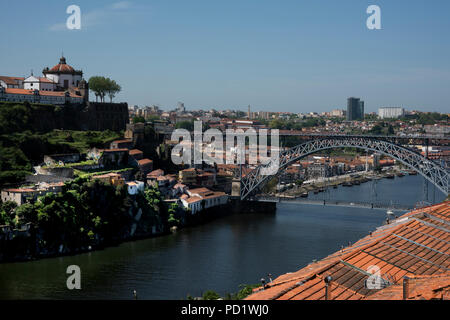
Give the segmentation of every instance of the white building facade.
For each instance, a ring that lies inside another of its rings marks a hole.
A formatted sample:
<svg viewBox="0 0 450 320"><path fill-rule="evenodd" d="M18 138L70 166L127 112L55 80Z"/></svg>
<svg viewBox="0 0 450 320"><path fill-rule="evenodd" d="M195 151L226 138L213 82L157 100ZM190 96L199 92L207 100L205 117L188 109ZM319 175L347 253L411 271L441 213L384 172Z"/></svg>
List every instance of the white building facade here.
<svg viewBox="0 0 450 320"><path fill-rule="evenodd" d="M6 89L0 86L0 101L11 102L24 102L46 104L59 105L63 105L67 103L76 104L82 104L84 101L84 97L73 93L57 91L46 91L9 88Z"/></svg>
<svg viewBox="0 0 450 320"><path fill-rule="evenodd" d="M55 91L57 88L57 83L56 83L49 79L44 77L36 77L32 75L28 77L23 81L23 89L30 90Z"/></svg>
<svg viewBox="0 0 450 320"><path fill-rule="evenodd" d="M131 182L126 182L128 194L132 195L136 195L140 192L144 192L145 186L144 182L140 181L129 181Z"/></svg>
<svg viewBox="0 0 450 320"><path fill-rule="evenodd" d="M71 66L66 63L65 57L61 57L59 63L50 69L47 66L42 72L45 78L49 79L51 82L55 83L58 88L63 89L68 89L72 87L78 87L78 86L82 79L83 72L80 70L76 70Z"/></svg>
<svg viewBox="0 0 450 320"><path fill-rule="evenodd" d="M82 77L84 73L80 70L76 70L66 63L65 57L61 57L59 63L50 69L47 67L42 72L44 76L40 77L34 76L32 72L31 75L25 78L21 77L0 76L0 101L23 102L62 105L66 103L83 103L88 101L88 95L89 91L87 82Z"/></svg>
<svg viewBox="0 0 450 320"><path fill-rule="evenodd" d="M393 118L399 118L404 116L405 115L405 111L404 108L398 107L380 107L378 110L378 116L380 119Z"/></svg>

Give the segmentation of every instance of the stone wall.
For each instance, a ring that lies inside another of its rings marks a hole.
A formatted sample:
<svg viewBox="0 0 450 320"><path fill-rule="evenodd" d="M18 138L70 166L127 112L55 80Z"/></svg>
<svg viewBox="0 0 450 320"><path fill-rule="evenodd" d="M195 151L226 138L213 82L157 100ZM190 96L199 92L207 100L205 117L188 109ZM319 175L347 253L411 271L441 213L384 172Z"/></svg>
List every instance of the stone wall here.
<svg viewBox="0 0 450 320"><path fill-rule="evenodd" d="M35 184L43 182L47 183L51 183L64 182L71 180L71 178L66 177L47 175L38 174L34 175L29 175L25 178L27 183L31 183Z"/></svg>
<svg viewBox="0 0 450 320"><path fill-rule="evenodd" d="M73 172L74 172L73 168L67 167L44 167L36 166L35 169L36 173L42 175L48 175L66 178L73 178Z"/></svg>
<svg viewBox="0 0 450 320"><path fill-rule="evenodd" d="M44 155L44 161L47 165L54 164L58 164L60 161L64 163L72 163L79 162L81 159L81 155L78 153L73 153L69 154L60 154Z"/></svg>
<svg viewBox="0 0 450 320"><path fill-rule="evenodd" d="M98 130L96 131L109 130L118 131L126 129L126 126L129 121L128 108L128 103L105 103L89 102L84 112L85 118L85 123L83 123L86 129L91 130Z"/></svg>
<svg viewBox="0 0 450 320"><path fill-rule="evenodd" d="M33 131L46 132L56 129L75 130L91 130L96 131L111 130L116 131L125 130L129 120L127 103L103 103L89 102L85 105L81 104L69 104L57 106L53 105L5 102L0 102L0 107L4 108L8 108L18 104L22 104L26 106L29 114L29 124L27 124Z"/></svg>

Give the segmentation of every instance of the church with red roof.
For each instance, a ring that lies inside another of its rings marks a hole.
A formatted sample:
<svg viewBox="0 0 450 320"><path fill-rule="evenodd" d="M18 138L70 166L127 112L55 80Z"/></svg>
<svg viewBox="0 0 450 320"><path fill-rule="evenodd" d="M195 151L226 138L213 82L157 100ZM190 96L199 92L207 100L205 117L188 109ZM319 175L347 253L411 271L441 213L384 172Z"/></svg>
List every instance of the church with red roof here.
<svg viewBox="0 0 450 320"><path fill-rule="evenodd" d="M42 72L44 77L55 83L58 87L62 88L67 89L71 87L78 87L78 86L82 79L83 72L80 70L75 70L73 67L66 63L66 58L62 56L58 64L54 66L50 69L47 66Z"/></svg>
<svg viewBox="0 0 450 320"><path fill-rule="evenodd" d="M23 78L16 77L0 76L0 101L7 101L20 102L27 101L35 103L61 104L70 103L84 103L88 101L88 84L83 78L83 72L74 68L68 64L65 57L61 56L59 63L51 68L45 67L42 72L43 77L34 76L32 71L30 76Z"/></svg>

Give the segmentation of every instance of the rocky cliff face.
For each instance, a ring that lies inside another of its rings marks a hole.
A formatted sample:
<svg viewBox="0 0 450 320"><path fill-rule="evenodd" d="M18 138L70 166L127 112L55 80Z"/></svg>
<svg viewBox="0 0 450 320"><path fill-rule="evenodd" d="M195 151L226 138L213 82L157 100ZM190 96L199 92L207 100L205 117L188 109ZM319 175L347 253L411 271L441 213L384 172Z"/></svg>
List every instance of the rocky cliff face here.
<svg viewBox="0 0 450 320"><path fill-rule="evenodd" d="M139 238L143 238L160 235L165 232L164 225L157 219L153 217L145 215L137 202L134 202L127 212L130 217L129 223L123 227L120 233L114 239L106 241L104 239L97 236L88 244L77 247L69 247L64 244L64 235L61 235L61 242L51 244L45 243L42 239L42 230L29 223L17 228L2 226L0 228L0 262L19 261L24 261L61 255L74 254L90 251L110 245L113 243L118 243Z"/></svg>

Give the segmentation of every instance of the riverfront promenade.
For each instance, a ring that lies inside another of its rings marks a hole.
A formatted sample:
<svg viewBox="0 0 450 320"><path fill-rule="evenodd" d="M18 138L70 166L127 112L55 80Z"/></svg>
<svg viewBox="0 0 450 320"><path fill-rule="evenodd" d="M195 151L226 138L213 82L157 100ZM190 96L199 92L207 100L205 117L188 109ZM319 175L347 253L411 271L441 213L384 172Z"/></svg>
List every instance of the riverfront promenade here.
<svg viewBox="0 0 450 320"><path fill-rule="evenodd" d="M309 192L323 192L325 188L334 187L341 185L350 187L354 185L359 185L359 184L374 180L379 180L385 178L392 178L395 176L416 175L416 173L411 171L402 170L395 168L388 172L375 173L373 172L363 171L336 176L305 181L301 186L294 186L283 191L271 194L272 196L281 197L298 197Z"/></svg>

